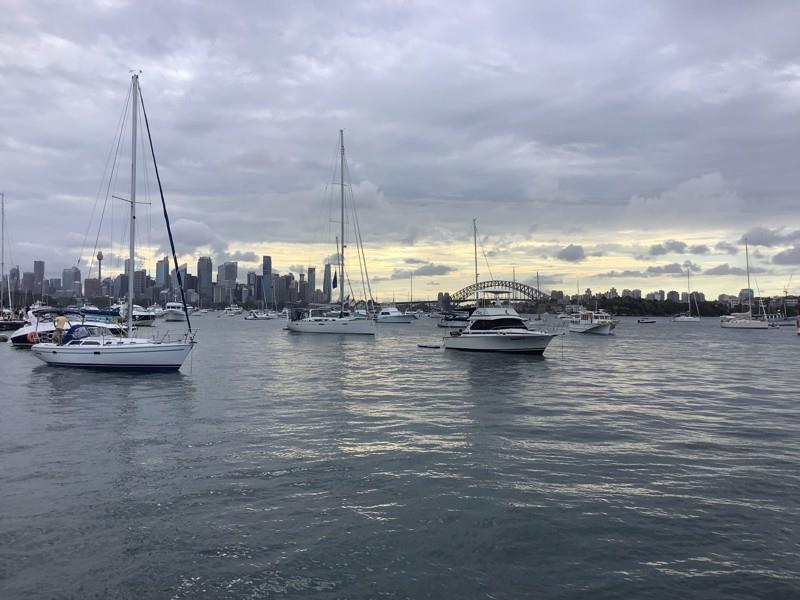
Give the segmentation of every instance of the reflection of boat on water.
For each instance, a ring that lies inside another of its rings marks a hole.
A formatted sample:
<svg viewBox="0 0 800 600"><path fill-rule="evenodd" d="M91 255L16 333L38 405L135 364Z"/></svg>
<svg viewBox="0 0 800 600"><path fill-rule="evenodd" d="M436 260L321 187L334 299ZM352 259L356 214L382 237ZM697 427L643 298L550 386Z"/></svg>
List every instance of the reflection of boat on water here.
<svg viewBox="0 0 800 600"><path fill-rule="evenodd" d="M588 310L584 309L570 320L569 327L570 332L600 335L610 335L617 324L605 310Z"/></svg>

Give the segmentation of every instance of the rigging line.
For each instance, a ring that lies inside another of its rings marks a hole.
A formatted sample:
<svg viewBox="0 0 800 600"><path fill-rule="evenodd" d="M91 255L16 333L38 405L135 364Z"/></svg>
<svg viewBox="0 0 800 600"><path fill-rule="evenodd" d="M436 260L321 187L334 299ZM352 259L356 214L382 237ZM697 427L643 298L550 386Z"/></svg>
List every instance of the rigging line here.
<svg viewBox="0 0 800 600"><path fill-rule="evenodd" d="M139 121L139 136L141 144L141 150L143 166L142 170L144 182L144 189L146 202L147 226L147 242L148 254L151 250L151 229L152 225L151 218L151 197L150 182L148 176L148 167L147 156L144 141L144 133L141 121ZM146 272L147 269L147 262L145 259L142 266Z"/></svg>
<svg viewBox="0 0 800 600"><path fill-rule="evenodd" d="M479 239L479 245L481 246L481 250L487 266L491 280L495 280L491 270L486 252L481 239L480 241Z"/></svg>
<svg viewBox="0 0 800 600"><path fill-rule="evenodd" d="M355 200L351 183L348 188L351 209L353 216L353 221L356 244L359 258L359 266L361 270L362 285L365 301L369 300L373 300L370 285L366 259ZM347 164L345 165L349 180L350 177L349 168Z"/></svg>
<svg viewBox="0 0 800 600"><path fill-rule="evenodd" d="M98 187L89 221L86 230L79 255L76 264L80 264L84 252L87 239L90 231L105 179L112 153L116 145L118 150L118 144L117 140L112 140ZM129 89L127 95L126 100L119 118L117 122L117 131L119 136L119 130L127 118L127 111L130 101L131 90ZM91 263L90 265L89 276L91 273ZM102 226L99 223L98 227Z"/></svg>
<svg viewBox="0 0 800 600"><path fill-rule="evenodd" d="M90 275L97 249L104 219L105 212L111 195L112 184L115 182L119 172L120 164L118 160L122 141L127 122L128 110L130 99L130 92L124 108L123 114L124 116L118 130L118 135L116 141L116 147L110 173L109 173L104 202L100 217L98 222L97 231L89 267L89 275ZM110 228L111 234L109 243L113 253L113 228L114 222L113 201Z"/></svg>
<svg viewBox="0 0 800 600"><path fill-rule="evenodd" d="M172 232L165 201L153 145L149 125L149 123L140 88L139 95L150 147L152 155L154 171L156 176L164 215L175 267L178 284L180 289L182 302L187 322L188 334L192 334L189 312L186 303L183 283L178 263Z"/></svg>

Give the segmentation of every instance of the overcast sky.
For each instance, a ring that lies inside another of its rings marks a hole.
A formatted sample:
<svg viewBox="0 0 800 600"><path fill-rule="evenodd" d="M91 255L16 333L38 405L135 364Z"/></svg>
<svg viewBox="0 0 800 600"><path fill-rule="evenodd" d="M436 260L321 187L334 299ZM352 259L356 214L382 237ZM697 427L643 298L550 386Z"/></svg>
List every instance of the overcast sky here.
<svg viewBox="0 0 800 600"><path fill-rule="evenodd" d="M415 270L415 297L459 288L472 280L472 218L477 217L481 238L481 275L533 280L539 270L546 289L606 288L684 289L686 267L693 269L693 286L708 293L736 292L745 285L742 237L750 239L755 277L763 293L780 294L800 260L800 39L798 2L596 2L368 2L38 2L6 0L0 25L0 190L5 192L13 262L30 271L34 258L45 259L50 277L76 262L86 244L82 269L98 234L98 191L129 87L129 69L138 68L178 247L193 271L197 255L240 259L240 277L266 252L279 272L320 263L333 252L330 187L338 130L344 128L354 194L371 273L380 297L408 294L408 273ZM112 267L124 241L123 202L109 201L98 240ZM143 204L139 224L142 259L149 269L163 239L162 218ZM112 191L127 197L127 162L123 162ZM800 275L789 291L799 292Z"/></svg>

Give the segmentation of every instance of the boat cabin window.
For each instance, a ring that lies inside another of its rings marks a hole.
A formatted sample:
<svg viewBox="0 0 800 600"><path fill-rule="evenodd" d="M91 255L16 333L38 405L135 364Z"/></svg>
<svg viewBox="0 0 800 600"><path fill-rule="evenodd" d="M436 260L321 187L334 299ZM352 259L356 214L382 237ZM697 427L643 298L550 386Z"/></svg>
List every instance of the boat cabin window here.
<svg viewBox="0 0 800 600"><path fill-rule="evenodd" d="M504 318L502 319L479 319L474 321L470 327L470 331L482 331L499 330L513 328L520 328L525 329L526 327L521 319L517 318Z"/></svg>

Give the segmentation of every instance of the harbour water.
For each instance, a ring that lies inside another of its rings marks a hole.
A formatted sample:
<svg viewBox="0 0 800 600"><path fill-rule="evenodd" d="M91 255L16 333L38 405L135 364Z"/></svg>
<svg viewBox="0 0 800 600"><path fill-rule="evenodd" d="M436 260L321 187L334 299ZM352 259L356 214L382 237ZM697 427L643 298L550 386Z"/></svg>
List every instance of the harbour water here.
<svg viewBox="0 0 800 600"><path fill-rule="evenodd" d="M443 335L431 318L409 325L381 325L377 339L288 334L280 321L253 322L210 314L195 319L199 345L180 373L151 375L96 373L44 367L28 352L0 346L0 598L796 598L800 596L800 386L796 363L800 340L792 328L762 331L721 330L715 318L696 324L622 322L612 338L569 334L554 341L543 357L451 353L415 347Z"/></svg>

